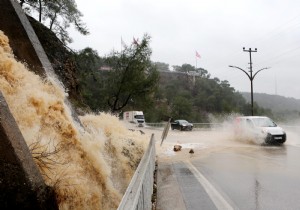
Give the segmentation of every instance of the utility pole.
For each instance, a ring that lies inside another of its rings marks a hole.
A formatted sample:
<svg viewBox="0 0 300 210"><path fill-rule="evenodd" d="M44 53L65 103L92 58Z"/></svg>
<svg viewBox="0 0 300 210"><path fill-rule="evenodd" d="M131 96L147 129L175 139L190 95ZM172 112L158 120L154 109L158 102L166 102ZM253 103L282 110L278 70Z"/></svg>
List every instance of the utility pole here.
<svg viewBox="0 0 300 210"><path fill-rule="evenodd" d="M252 65L252 58L251 53L253 52L257 52L257 48L254 49L256 50L252 50L250 47L247 51L244 46L243 48L244 53L245 52L249 52L250 58L250 69L249 67L250 71L249 70L250 74L246 71L239 67L229 65L231 66L228 67L236 68L244 72L248 77L251 83L251 112L252 116L254 115L253 100L253 81L255 77L259 72L263 70L268 69L268 67L258 70L253 76Z"/></svg>

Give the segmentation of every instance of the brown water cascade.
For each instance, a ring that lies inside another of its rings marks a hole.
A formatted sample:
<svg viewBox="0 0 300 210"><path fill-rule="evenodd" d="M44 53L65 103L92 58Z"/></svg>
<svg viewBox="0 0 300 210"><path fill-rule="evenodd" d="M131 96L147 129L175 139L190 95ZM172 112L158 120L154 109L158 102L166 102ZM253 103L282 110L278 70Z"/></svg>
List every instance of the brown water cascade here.
<svg viewBox="0 0 300 210"><path fill-rule="evenodd" d="M82 125L73 120L70 109L64 102L66 95L65 90L51 78L43 78L28 70L24 64L15 60L10 47L8 38L0 30L0 89L19 128L28 146L33 158L47 185L54 188L57 201L60 209L116 209L139 162L149 141L150 136L142 135L138 132L129 131L116 117L106 113L90 114L79 117Z"/></svg>

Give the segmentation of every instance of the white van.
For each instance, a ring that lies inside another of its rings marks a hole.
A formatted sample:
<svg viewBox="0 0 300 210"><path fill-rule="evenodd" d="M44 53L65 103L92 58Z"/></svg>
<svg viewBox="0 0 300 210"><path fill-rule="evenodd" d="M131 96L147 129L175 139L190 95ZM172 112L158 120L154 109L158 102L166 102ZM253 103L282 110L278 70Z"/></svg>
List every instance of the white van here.
<svg viewBox="0 0 300 210"><path fill-rule="evenodd" d="M123 113L123 120L127 121L131 123L135 123L138 124L139 127L144 127L145 121L145 120L144 116L143 111L127 111Z"/></svg>
<svg viewBox="0 0 300 210"><path fill-rule="evenodd" d="M235 131L235 135L241 138L246 138L250 140L252 140L256 143L265 144L283 144L286 140L286 134L284 130L280 127L275 124L270 118L263 116L245 116L241 117L237 117L235 120L234 125Z"/></svg>

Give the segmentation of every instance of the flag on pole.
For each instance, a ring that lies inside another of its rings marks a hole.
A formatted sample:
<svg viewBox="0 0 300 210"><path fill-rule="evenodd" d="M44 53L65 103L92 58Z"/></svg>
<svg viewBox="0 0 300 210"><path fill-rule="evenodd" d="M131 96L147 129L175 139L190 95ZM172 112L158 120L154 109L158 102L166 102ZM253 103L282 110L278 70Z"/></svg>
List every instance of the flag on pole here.
<svg viewBox="0 0 300 210"><path fill-rule="evenodd" d="M139 45L138 44L138 39L135 39L135 37L133 37L133 44Z"/></svg>
<svg viewBox="0 0 300 210"><path fill-rule="evenodd" d="M196 56L197 58L201 58L200 54L196 51Z"/></svg>

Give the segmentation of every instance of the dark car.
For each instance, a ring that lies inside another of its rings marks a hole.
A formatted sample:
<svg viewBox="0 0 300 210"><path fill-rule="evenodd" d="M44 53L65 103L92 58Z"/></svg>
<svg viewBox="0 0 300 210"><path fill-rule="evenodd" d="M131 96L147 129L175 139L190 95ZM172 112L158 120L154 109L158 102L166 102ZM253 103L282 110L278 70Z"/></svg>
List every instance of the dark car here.
<svg viewBox="0 0 300 210"><path fill-rule="evenodd" d="M171 129L173 130L175 129L183 131L183 130L187 130L191 131L193 128L193 124L188 122L189 121L183 120L175 120L175 121L171 123Z"/></svg>

